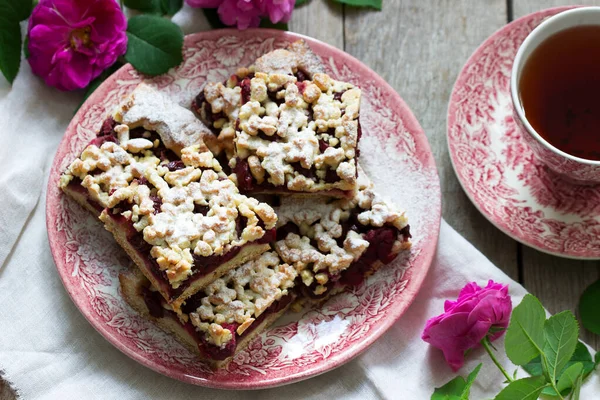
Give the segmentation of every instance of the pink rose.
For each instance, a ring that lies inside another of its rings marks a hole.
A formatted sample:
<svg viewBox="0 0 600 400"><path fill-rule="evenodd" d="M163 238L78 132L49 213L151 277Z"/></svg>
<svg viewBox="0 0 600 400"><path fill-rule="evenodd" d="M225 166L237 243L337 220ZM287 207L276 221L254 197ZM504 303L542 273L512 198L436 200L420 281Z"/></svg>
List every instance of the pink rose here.
<svg viewBox="0 0 600 400"><path fill-rule="evenodd" d="M231 26L237 26L238 29L243 30L252 27L259 27L261 16L261 12L256 1L250 0L224 0L218 9L218 13L221 20L224 24Z"/></svg>
<svg viewBox="0 0 600 400"><path fill-rule="evenodd" d="M126 28L127 22L116 0L41 0L34 9L29 20L28 35L29 39L28 48L30 56L28 60L31 66L33 73L42 77L47 84L62 90L73 90L85 87L105 69L113 64L118 58L126 52L127 44Z"/></svg>
<svg viewBox="0 0 600 400"><path fill-rule="evenodd" d="M295 5L296 0L260 0L260 8L263 15L268 15L272 23L288 22L290 18Z"/></svg>
<svg viewBox="0 0 600 400"><path fill-rule="evenodd" d="M223 0L186 0L186 3L190 6L196 8L215 8L219 7L222 2L223 4Z"/></svg>
<svg viewBox="0 0 600 400"><path fill-rule="evenodd" d="M437 348L441 349L448 364L455 372L463 365L465 352L478 346L483 338L488 337L491 342L501 336L508 325L512 307L511 299L508 293L508 286L499 284L490 280L485 288L481 288L474 282L466 285L461 291L457 301L446 301L444 305L444 313L428 320L422 335L422 339Z"/></svg>
<svg viewBox="0 0 600 400"><path fill-rule="evenodd" d="M186 0L186 3L192 7L205 8L218 8L218 13L221 20L225 25L236 26L240 29L259 26L261 17L269 17L272 23L288 22L293 11L296 0Z"/></svg>

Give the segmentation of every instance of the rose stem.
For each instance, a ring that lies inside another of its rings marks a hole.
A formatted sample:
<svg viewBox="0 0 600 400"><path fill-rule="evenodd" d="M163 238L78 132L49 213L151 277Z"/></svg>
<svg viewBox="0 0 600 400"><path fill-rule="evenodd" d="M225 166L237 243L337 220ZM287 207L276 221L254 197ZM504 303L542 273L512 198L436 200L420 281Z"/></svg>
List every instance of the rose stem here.
<svg viewBox="0 0 600 400"><path fill-rule="evenodd" d="M506 378L509 382L513 382L513 380L507 372L502 366L494 355L492 350L490 344L488 337L486 336L481 342L481 343L487 352L494 363Z"/></svg>

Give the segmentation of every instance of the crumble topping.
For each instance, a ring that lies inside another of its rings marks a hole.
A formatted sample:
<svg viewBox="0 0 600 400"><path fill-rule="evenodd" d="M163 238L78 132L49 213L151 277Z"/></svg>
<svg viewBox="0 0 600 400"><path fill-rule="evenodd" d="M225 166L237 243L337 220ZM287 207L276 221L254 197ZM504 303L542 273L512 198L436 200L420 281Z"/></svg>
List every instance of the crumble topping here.
<svg viewBox="0 0 600 400"><path fill-rule="evenodd" d="M114 126L114 131L123 142L106 141L99 147L93 144L88 146L80 157L71 164L61 178L61 187L65 188L74 177L79 178L83 187L87 188L90 197L114 214L119 214L131 221L134 227L152 247L150 254L176 290L194 271L195 258L207 257L226 253L234 247L263 238L267 230L274 228L277 218L272 208L266 204L240 194L234 183L226 177L214 156L201 143L181 149L181 160L162 160L144 146L151 142L153 148L159 146L159 141L152 142L143 136L152 137L151 132L144 132L140 146L131 143L139 138L129 139L130 127L124 124ZM109 217L106 210L100 219Z"/></svg>
<svg viewBox="0 0 600 400"><path fill-rule="evenodd" d="M282 263L275 252L266 252L256 259L248 262L230 272L208 285L205 289L199 306L194 312L190 313L190 319L198 331L206 334L209 342L218 346L223 346L232 339L235 334L241 335L267 308L287 294L289 288L293 287L297 272L292 266ZM238 324L235 332L223 327L222 324Z"/></svg>
<svg viewBox="0 0 600 400"><path fill-rule="evenodd" d="M366 252L370 244L366 237L369 230L389 226L401 231L409 224L404 211L384 199L373 191L372 183L362 177L362 170L359 175L359 190L353 198L336 200L301 197L282 197L280 206L275 209L278 216L278 240L273 246L282 259L296 268L304 284L310 287L317 296L327 291L327 283L346 269ZM399 234L391 247L392 254L397 254L400 250L410 247L408 239ZM280 227L285 235L280 236ZM294 228L290 229L288 224L292 224Z"/></svg>
<svg viewBox="0 0 600 400"><path fill-rule="evenodd" d="M180 106L149 86L141 83L115 111L113 117L118 122L127 125L131 128L142 127L147 130L157 132L165 146L178 154L184 148L196 144L205 142L212 148L213 136L209 129L196 119L192 112ZM149 145L141 139L133 139L137 142L130 143L131 147Z"/></svg>
<svg viewBox="0 0 600 400"><path fill-rule="evenodd" d="M278 49L270 52L257 59L254 64L248 68L240 68L225 83L207 83L202 90L194 106L201 118L214 132L217 137L215 147L208 145L216 155L224 151L228 159L233 157L233 144L235 133L235 125L242 102L242 83L245 78L250 78L257 72L286 74L310 78L316 73L324 73L324 68L318 56L314 54L304 40L298 40L287 45L285 49Z"/></svg>
<svg viewBox="0 0 600 400"><path fill-rule="evenodd" d="M203 120L207 122L213 129L217 131L217 140L219 147L217 153L224 150L228 158L233 155L233 143L235 135L235 124L238 117L239 108L241 104L241 88L239 85L240 81L248 74L248 70L238 70L238 75L233 75L224 83L216 83L210 82L205 85L203 92L207 107L201 104L196 105L201 108L198 111Z"/></svg>
<svg viewBox="0 0 600 400"><path fill-rule="evenodd" d="M307 80L300 82L294 76L282 74L267 74L257 72L251 80L249 100L239 109L235 143L237 163L246 159L253 178L259 183L266 181L273 186L284 186L290 191L311 192L331 189L352 190L356 185L356 151L359 135L359 111L361 91L350 84L333 80L328 75L320 73L314 74L312 82Z"/></svg>

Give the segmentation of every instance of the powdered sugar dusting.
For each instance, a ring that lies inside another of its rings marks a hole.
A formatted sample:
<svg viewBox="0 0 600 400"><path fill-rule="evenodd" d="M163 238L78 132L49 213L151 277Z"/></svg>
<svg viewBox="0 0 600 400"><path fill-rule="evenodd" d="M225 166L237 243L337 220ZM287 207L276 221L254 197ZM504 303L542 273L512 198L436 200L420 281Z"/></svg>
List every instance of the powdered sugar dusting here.
<svg viewBox="0 0 600 400"><path fill-rule="evenodd" d="M406 160L407 154L399 153L396 148L398 137L393 135L384 141L371 134L364 134L359 146L361 153L360 164L375 185L375 191L406 211L411 230L413 246L419 247L422 240L428 238L430 233L423 229L439 222L439 215L431 210L437 210L441 205L439 194L439 181L435 168L423 168L421 164L416 165Z"/></svg>

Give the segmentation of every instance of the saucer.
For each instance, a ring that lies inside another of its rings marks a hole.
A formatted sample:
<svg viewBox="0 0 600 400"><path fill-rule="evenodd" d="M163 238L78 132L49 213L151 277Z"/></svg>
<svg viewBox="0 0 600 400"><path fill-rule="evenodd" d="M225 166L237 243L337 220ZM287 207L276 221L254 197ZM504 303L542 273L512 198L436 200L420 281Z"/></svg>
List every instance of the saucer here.
<svg viewBox="0 0 600 400"><path fill-rule="evenodd" d="M528 34L546 18L573 7L559 7L536 12L514 21L496 32L483 43L469 59L459 75L452 92L448 111L447 136L450 155L454 169L465 192L482 214L499 229L517 241L546 253L563 257L579 259L600 259L600 186L582 186L571 183L559 177L537 160L523 139L513 118L510 85L511 68L518 49Z"/></svg>

